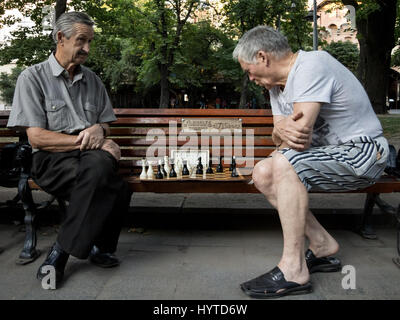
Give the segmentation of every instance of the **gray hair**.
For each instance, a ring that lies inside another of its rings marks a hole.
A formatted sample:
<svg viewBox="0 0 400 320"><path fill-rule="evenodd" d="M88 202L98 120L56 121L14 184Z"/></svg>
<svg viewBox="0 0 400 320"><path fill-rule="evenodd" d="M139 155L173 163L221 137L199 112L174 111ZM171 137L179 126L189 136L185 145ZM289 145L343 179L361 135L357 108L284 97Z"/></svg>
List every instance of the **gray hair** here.
<svg viewBox="0 0 400 320"><path fill-rule="evenodd" d="M240 58L243 62L251 64L256 63L256 56L259 51L264 51L270 53L279 59L288 54L291 50L286 37L276 30L268 26L258 26L246 32L240 39L233 52L233 57L236 61Z"/></svg>
<svg viewBox="0 0 400 320"><path fill-rule="evenodd" d="M61 15L57 20L52 33L53 39L57 44L57 34L60 30L67 39L68 39L74 34L75 30L74 26L76 23L85 24L92 27L94 26L94 22L87 14L80 12L66 12Z"/></svg>

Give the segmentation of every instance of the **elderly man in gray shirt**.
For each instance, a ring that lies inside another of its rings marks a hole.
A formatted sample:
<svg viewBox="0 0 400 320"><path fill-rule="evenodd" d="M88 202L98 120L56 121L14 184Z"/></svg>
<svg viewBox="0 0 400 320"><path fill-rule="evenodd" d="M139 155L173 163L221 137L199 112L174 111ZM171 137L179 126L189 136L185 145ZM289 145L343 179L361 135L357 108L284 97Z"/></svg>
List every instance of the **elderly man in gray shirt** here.
<svg viewBox="0 0 400 320"><path fill-rule="evenodd" d="M8 126L24 128L34 152L31 171L33 179L44 190L56 196L69 201L65 219L61 225L57 240L50 250L46 259L38 270L37 277L42 280L47 273L45 266L54 266L56 273L56 283L59 284L63 277L65 268L69 255L82 259L90 258L91 263L103 267L112 267L120 264L115 254L122 223L122 216L129 206L131 193L127 185L117 174L118 162L120 158L119 146L106 137L109 133L108 123L116 120L110 101L104 86L95 73L81 65L87 58L91 42L94 36L93 22L85 13L69 12L62 15L57 21L53 36L57 44L56 50L46 61L28 68L20 75L18 79Z"/></svg>

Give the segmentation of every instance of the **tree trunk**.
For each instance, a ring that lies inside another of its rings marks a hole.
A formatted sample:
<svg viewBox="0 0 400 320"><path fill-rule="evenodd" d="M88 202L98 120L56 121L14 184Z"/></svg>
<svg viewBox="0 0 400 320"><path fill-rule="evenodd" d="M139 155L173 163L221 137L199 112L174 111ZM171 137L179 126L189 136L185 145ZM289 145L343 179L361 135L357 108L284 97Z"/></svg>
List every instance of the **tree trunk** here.
<svg viewBox="0 0 400 320"><path fill-rule="evenodd" d="M363 17L357 17L356 26L357 24L357 35L360 46L360 58L357 73L359 79L363 85L369 97L375 112L379 114L386 112L386 98L388 87L391 53L395 43L394 32L396 17L396 0L378 0L377 2L380 6L380 8ZM345 0L343 3L347 4Z"/></svg>
<svg viewBox="0 0 400 320"><path fill-rule="evenodd" d="M160 74L160 78L161 76L160 83L161 90L160 95L160 101L159 108L168 108L169 102L169 95L170 97L169 90L168 71L168 66L164 64L163 64L159 66Z"/></svg>
<svg viewBox="0 0 400 320"><path fill-rule="evenodd" d="M241 94L239 106L240 109L245 109L247 108L248 92L248 87L249 79L247 74L244 74L243 79L242 77Z"/></svg>
<svg viewBox="0 0 400 320"><path fill-rule="evenodd" d="M55 10L55 14L56 22L60 16L66 11L67 0L57 0L56 3Z"/></svg>

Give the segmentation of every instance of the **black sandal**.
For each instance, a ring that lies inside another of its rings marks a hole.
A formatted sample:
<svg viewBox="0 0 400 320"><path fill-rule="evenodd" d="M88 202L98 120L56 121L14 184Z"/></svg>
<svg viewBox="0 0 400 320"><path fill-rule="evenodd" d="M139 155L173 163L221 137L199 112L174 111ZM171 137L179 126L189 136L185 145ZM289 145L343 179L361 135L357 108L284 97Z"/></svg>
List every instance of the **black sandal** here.
<svg viewBox="0 0 400 320"><path fill-rule="evenodd" d="M309 269L309 273L322 272L334 272L341 271L342 268L340 260L334 257L325 257L317 258L314 254L309 248L305 253L305 257L308 269Z"/></svg>
<svg viewBox="0 0 400 320"><path fill-rule="evenodd" d="M256 278L241 284L241 288L245 293L251 297L258 298L272 298L281 297L287 295L291 295L304 294L312 292L312 287L310 282L302 285L301 284L289 281L290 282L286 281L284 276L282 272L279 267L275 267L275 268L268 272Z"/></svg>

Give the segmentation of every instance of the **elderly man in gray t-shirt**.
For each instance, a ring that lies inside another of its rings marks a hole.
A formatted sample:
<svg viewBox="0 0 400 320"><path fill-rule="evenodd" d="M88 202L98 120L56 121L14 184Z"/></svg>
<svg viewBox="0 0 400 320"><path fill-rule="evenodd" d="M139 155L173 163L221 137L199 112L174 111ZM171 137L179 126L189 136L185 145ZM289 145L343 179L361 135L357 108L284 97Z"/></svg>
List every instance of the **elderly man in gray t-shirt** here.
<svg viewBox="0 0 400 320"><path fill-rule="evenodd" d="M277 31L269 27L259 26L245 33L234 50L233 55L239 62L251 81L269 90L273 115L274 127L272 138L278 149L268 157L257 163L253 171L253 180L256 187L278 211L282 227L284 243L282 256L276 267L264 274L241 284L241 289L252 298L267 298L311 292L310 273L317 272L329 272L341 270L341 261L331 256L338 252L339 244L319 223L309 209L308 202L308 190L336 191L353 190L368 187L377 180L384 170L389 151L388 144L382 133L382 128L373 110L367 95L362 86L351 72L326 52L292 52L285 37ZM309 241L308 249L304 250L306 237Z"/></svg>
<svg viewBox="0 0 400 320"><path fill-rule="evenodd" d="M69 201L65 218L61 225L57 240L50 250L46 259L39 269L37 276L41 280L46 274L44 266L54 266L56 273L56 284L61 282L69 255L85 260L89 255L91 263L103 267L112 267L120 264L115 254L122 223L122 214L127 211L131 193L126 184L117 173L120 150L118 145L106 137L109 133L109 123L116 120L108 95L100 79L89 69L81 65L87 58L91 42L94 36L93 21L85 13L71 12L62 15L57 21L53 36L57 44L56 50L46 61L31 67L22 72L18 79L8 126L24 128L34 152L31 173L34 180L42 189L58 197Z"/></svg>

